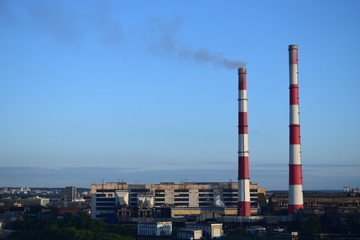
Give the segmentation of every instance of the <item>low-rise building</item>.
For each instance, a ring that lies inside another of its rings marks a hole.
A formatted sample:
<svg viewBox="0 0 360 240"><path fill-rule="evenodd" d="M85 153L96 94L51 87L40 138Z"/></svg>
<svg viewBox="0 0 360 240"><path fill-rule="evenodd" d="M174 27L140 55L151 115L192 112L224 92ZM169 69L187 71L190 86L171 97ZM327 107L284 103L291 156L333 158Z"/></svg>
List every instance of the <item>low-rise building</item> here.
<svg viewBox="0 0 360 240"><path fill-rule="evenodd" d="M177 240L197 240L202 239L203 236L202 233L204 231L200 230L182 229L180 229L176 231L177 233Z"/></svg>
<svg viewBox="0 0 360 240"><path fill-rule="evenodd" d="M248 233L254 236L260 237L265 236L266 232L266 228L262 226L253 226L246 228L247 233Z"/></svg>
<svg viewBox="0 0 360 240"><path fill-rule="evenodd" d="M172 222L145 222L141 223L138 223L137 226L137 235L140 236L171 236L172 234Z"/></svg>
<svg viewBox="0 0 360 240"><path fill-rule="evenodd" d="M305 210L323 209L332 207L347 208L354 208L354 211L358 209L360 205L360 194L357 194L345 192L338 193L304 193L304 208ZM269 202L271 207L273 211L279 211L288 209L288 193L273 193L269 198Z"/></svg>
<svg viewBox="0 0 360 240"><path fill-rule="evenodd" d="M48 198L34 197L30 197L32 198L6 198L0 199L0 204L4 206L6 208L15 206L20 207L40 206L46 206L50 203L50 199Z"/></svg>
<svg viewBox="0 0 360 240"><path fill-rule="evenodd" d="M192 223L188 223L185 225L185 229L192 230L202 230L202 234L205 239L214 239L221 238L223 235L223 230L222 228L223 224L221 223L214 223L202 224Z"/></svg>

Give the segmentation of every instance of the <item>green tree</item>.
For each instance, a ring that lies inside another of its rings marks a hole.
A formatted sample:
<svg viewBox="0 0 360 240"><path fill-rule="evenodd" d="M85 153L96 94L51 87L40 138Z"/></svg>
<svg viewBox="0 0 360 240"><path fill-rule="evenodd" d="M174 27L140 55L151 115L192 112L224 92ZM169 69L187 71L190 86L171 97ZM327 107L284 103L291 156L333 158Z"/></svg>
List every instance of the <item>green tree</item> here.
<svg viewBox="0 0 360 240"><path fill-rule="evenodd" d="M301 229L304 232L314 234L320 234L322 231L321 225L321 221L320 217L313 216L304 222L303 223Z"/></svg>
<svg viewBox="0 0 360 240"><path fill-rule="evenodd" d="M134 228L129 229L116 225L110 225L98 220L94 220L84 213L77 218L67 215L63 220L59 220L52 218L33 218L26 216L23 221L18 220L13 223L12 229L17 230L8 238L15 240L25 239L30 240L104 240L135 240L135 234L136 232Z"/></svg>

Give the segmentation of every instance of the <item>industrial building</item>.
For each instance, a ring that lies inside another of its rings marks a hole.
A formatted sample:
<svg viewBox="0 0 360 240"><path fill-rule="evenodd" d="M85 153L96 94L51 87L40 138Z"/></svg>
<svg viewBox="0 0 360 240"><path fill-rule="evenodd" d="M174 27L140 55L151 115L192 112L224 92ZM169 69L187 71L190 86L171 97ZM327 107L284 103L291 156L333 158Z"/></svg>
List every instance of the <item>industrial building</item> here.
<svg viewBox="0 0 360 240"><path fill-rule="evenodd" d="M214 239L221 238L223 235L223 224L221 223L210 223L204 224L188 223L187 225L186 223L185 229L192 230L202 230L202 236L206 239Z"/></svg>
<svg viewBox="0 0 360 240"><path fill-rule="evenodd" d="M202 239L202 230L197 230L183 229L179 229L176 231L177 235L177 240L198 240Z"/></svg>
<svg viewBox="0 0 360 240"><path fill-rule="evenodd" d="M335 208L343 209L349 212L359 212L360 202L360 194L355 194L344 192L342 193L304 193L304 205L306 210L323 210L327 208L332 208L337 207ZM288 208L289 202L288 200L289 198L287 193L273 193L269 198L269 203L272 211L277 212Z"/></svg>
<svg viewBox="0 0 360 240"><path fill-rule="evenodd" d="M164 236L171 236L172 234L172 222L142 222L137 224L137 235L140 236L159 236L157 237Z"/></svg>
<svg viewBox="0 0 360 240"><path fill-rule="evenodd" d="M95 184L91 184L92 219L98 219L107 220L116 216L120 218L128 218L132 217L141 218L156 217L156 211L153 209L163 209L163 212L169 211L168 217L179 217L187 215L198 215L206 209L210 211L214 208L221 209L224 214L229 215L237 214L237 210L238 184L231 182L188 182L177 184L170 182L166 182L158 184L129 184L122 182L117 183ZM250 189L251 211L254 216L259 212L258 195L258 184L250 184Z"/></svg>

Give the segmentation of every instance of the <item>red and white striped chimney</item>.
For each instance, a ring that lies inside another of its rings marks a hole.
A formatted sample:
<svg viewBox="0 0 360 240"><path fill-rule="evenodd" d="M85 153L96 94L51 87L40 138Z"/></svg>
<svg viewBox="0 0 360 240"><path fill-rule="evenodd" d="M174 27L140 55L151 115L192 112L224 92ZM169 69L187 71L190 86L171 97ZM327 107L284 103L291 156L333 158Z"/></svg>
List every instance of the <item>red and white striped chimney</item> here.
<svg viewBox="0 0 360 240"><path fill-rule="evenodd" d="M303 203L302 171L300 139L300 130L299 107L298 82L298 45L289 45L289 56L290 88L290 114L289 137L290 144L289 153L289 211L288 209L289 214L292 214L298 209L304 208Z"/></svg>
<svg viewBox="0 0 360 240"><path fill-rule="evenodd" d="M246 78L246 68L238 68L239 82L239 112L238 119L239 143L238 154L238 199L237 216L251 216L250 193L249 167L248 158L248 131L247 108L247 101Z"/></svg>

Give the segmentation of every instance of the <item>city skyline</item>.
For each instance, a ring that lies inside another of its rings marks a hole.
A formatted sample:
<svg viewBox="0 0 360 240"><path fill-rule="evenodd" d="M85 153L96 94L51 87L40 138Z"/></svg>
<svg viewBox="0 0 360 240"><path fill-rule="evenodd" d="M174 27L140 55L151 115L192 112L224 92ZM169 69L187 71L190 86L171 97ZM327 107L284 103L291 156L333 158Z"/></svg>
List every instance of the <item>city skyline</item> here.
<svg viewBox="0 0 360 240"><path fill-rule="evenodd" d="M356 1L300 1L290 2L284 1L255 3L248 1L209 2L203 1L192 2L188 1L125 2L121 1L88 2L54 1L50 2L34 1L23 2L0 1L0 24L2 30L0 63L2 67L0 74L0 182L5 186L59 186L72 185L86 187L93 183L123 180L129 183L156 183L166 181L237 181L237 67L247 65L250 181L262 188L286 190L288 186L288 155L289 95L288 44L299 45L299 69L302 155L304 190L320 189L340 189L345 186L358 187L360 165L357 151L360 115L357 93L360 84L357 70L360 34L358 28L360 4Z"/></svg>

